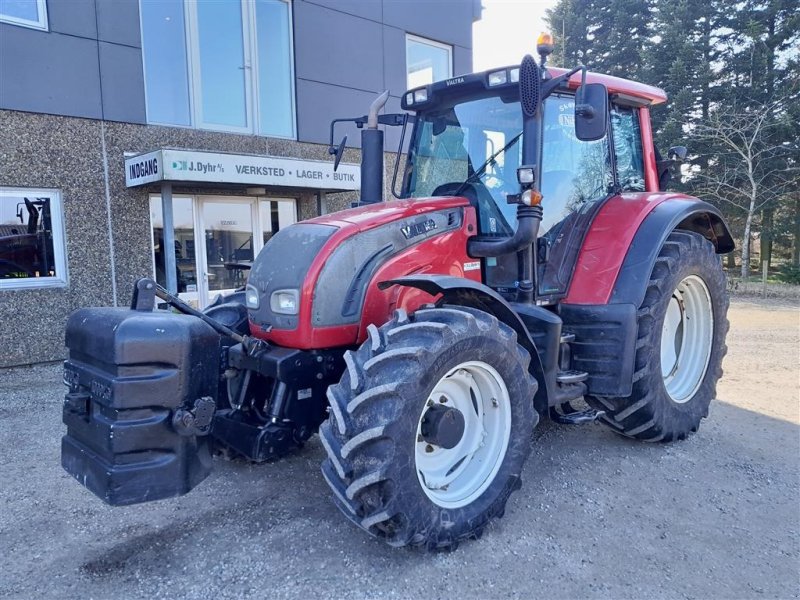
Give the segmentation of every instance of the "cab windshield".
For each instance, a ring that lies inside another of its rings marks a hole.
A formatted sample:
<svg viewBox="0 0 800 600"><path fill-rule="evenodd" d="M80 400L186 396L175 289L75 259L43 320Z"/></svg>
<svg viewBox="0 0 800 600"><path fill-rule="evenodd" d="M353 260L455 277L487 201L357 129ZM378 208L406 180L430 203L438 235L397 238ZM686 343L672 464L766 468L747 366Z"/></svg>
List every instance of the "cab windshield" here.
<svg viewBox="0 0 800 600"><path fill-rule="evenodd" d="M440 105L429 111L419 113L411 145L405 180L405 196L410 198L451 195L464 195L477 206L479 235L493 237L512 236L516 226L516 205L507 203L507 195L519 193L516 171L521 161L522 139L522 117L518 99L511 97L489 96L462 102ZM607 138L594 142L580 142L574 135L574 97L570 95L551 95L544 102L543 144L541 188L543 199L544 214L540 232L547 233L571 213L594 201L606 196L613 183ZM479 177L475 175L492 155L501 151Z"/></svg>

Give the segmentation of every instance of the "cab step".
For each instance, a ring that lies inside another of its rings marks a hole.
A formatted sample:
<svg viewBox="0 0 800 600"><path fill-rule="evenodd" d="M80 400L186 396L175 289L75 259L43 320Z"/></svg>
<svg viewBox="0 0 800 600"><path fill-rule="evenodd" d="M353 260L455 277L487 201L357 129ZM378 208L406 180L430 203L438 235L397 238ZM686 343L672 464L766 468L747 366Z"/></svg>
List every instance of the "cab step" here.
<svg viewBox="0 0 800 600"><path fill-rule="evenodd" d="M549 412L551 420L562 425L579 425L594 422L606 414L605 411L599 411L591 408L581 411L576 411L568 404L561 407L564 412L558 412L556 407L551 407Z"/></svg>
<svg viewBox="0 0 800 600"><path fill-rule="evenodd" d="M563 385L567 385L579 383L586 381L589 373L575 370L564 370L566 371L561 371L557 374L556 379L557 383Z"/></svg>

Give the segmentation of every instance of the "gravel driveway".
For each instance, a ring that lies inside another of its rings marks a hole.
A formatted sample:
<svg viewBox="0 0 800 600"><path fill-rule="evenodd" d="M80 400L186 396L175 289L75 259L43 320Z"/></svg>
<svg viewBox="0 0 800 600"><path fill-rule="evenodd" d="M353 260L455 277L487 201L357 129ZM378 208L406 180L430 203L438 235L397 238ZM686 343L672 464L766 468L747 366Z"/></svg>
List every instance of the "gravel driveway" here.
<svg viewBox="0 0 800 600"><path fill-rule="evenodd" d="M301 455L276 464L256 466L218 460L213 475L187 497L124 508L108 508L64 473L59 464L61 384L59 365L0 371L0 546L4 563L0 575L0 597L27 598L496 598L796 598L800 596L800 309L733 302L728 355L711 416L689 440L669 445L646 445L620 438L598 425L567 428L544 422L536 432L533 451L523 474L523 489L512 497L504 518L488 529L481 541L466 543L450 555L391 549L347 524L330 501L319 470L324 451L315 437Z"/></svg>

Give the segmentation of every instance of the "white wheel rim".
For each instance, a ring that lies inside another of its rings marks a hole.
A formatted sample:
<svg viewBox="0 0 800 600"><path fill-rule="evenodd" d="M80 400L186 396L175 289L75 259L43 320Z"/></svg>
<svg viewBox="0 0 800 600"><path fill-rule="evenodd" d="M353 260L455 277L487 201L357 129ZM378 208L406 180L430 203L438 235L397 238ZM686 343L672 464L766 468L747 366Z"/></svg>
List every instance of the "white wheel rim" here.
<svg viewBox="0 0 800 600"><path fill-rule="evenodd" d="M437 505L446 508L457 508L468 505L477 499L493 481L503 461L509 442L511 430L511 405L508 391L503 379L493 367L481 361L467 361L453 368L435 385L421 413L417 426L415 448L415 468L422 490ZM437 405L459 409L464 418L464 433L455 447L448 449L430 444L422 438L422 423L428 408Z"/></svg>
<svg viewBox="0 0 800 600"><path fill-rule="evenodd" d="M691 400L699 388L705 376L710 359L714 329L713 309L710 294L704 281L698 275L690 275L681 281L672 294L665 314L661 338L661 365L663 381L667 392L674 402L682 404Z"/></svg>

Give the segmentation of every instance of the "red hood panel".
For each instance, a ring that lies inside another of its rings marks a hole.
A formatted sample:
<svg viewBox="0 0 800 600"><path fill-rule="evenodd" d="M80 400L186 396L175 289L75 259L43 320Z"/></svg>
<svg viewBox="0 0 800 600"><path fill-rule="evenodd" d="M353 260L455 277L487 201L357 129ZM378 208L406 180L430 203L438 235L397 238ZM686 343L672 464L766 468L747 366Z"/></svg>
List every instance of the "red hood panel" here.
<svg viewBox="0 0 800 600"><path fill-rule="evenodd" d="M346 225L355 225L362 229L376 227L396 220L430 212L469 205L469 201L462 197L438 197L434 198L427 198L395 200L363 206L333 213L305 221L309 223L332 225L339 227Z"/></svg>

